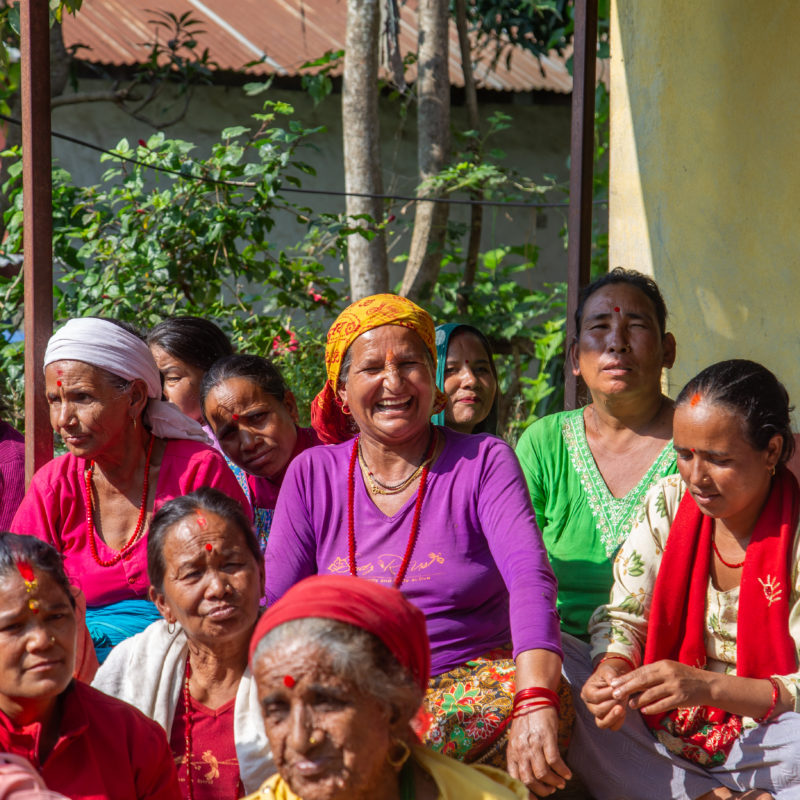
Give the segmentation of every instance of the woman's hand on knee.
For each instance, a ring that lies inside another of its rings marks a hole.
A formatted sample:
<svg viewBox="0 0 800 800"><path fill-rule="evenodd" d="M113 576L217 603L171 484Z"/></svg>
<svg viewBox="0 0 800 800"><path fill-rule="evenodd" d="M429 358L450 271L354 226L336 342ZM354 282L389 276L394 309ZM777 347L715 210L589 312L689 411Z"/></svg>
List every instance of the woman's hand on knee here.
<svg viewBox="0 0 800 800"><path fill-rule="evenodd" d="M585 684L581 692L581 697L589 710L594 715L597 726L604 729L618 730L624 724L626 713L625 702L614 698L611 682L631 670L624 662L613 660L600 663Z"/></svg>
<svg viewBox="0 0 800 800"><path fill-rule="evenodd" d="M558 715L555 709L548 707L517 718L512 722L507 753L508 771L512 776L522 781L534 795L544 797L565 786L567 780L571 779L572 774L560 755L557 742L558 724Z"/></svg>

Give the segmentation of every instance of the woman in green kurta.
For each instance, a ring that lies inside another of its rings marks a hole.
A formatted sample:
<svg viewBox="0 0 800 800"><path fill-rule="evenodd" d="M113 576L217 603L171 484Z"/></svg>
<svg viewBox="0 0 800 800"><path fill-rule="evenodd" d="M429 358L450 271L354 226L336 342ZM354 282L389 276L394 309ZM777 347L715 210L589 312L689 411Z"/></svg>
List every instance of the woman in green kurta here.
<svg viewBox="0 0 800 800"><path fill-rule="evenodd" d="M569 349L573 373L582 377L591 395L591 403L583 408L542 418L525 431L516 450L528 483L536 515L558 583L558 605L563 631L587 640L587 623L596 607L607 602L613 581L612 563L614 555L630 531L648 489L660 478L676 472L676 460L671 441L673 404L661 391L661 369L671 367L675 358L675 339L666 329L666 306L655 282L640 273L618 268L585 287L576 314L576 338Z"/></svg>

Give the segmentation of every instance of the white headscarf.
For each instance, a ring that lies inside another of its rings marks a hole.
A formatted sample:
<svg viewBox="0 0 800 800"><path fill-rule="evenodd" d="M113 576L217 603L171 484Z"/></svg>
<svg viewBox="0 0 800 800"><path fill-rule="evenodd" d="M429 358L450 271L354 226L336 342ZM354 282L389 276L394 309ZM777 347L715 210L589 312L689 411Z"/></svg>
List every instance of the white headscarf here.
<svg viewBox="0 0 800 800"><path fill-rule="evenodd" d="M149 399L144 418L155 435L162 438L190 439L208 443L208 438L199 423L185 415L174 404L161 400L162 391L160 374L148 346L140 339L114 323L101 319L88 317L71 319L49 340L44 359L44 368L55 361L68 360L80 361L106 370L127 380L141 379L146 383Z"/></svg>

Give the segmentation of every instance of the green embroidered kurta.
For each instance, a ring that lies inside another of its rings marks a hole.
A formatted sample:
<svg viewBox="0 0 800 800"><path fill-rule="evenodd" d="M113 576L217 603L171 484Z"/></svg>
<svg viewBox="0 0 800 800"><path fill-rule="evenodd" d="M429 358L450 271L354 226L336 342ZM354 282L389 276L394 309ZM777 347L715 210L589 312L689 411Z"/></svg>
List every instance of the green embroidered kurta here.
<svg viewBox="0 0 800 800"><path fill-rule="evenodd" d="M598 606L607 603L613 582L612 559L630 531L637 512L651 486L662 477L677 472L676 459L671 440L664 448L637 485L623 498L615 498L610 492L597 467L586 439L582 409L545 416L528 428L521 437L516 451L528 484L535 513L558 584L557 607L562 619L561 630L588 641L587 626L590 616Z"/></svg>

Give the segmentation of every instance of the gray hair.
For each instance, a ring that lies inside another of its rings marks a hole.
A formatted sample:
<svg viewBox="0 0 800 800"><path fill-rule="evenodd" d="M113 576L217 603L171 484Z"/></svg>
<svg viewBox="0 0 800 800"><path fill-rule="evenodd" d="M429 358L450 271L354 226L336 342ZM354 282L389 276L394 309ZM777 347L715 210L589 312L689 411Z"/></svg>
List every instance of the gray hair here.
<svg viewBox="0 0 800 800"><path fill-rule="evenodd" d="M367 631L340 621L314 617L309 617L283 623L266 634L257 645L253 658L253 664L272 651L282 647L300 646L309 650L316 648L324 653L333 672L342 679L357 684L360 691L371 696L389 710L390 714L403 721L409 720L421 703L423 693L409 672L399 662L378 637Z"/></svg>

